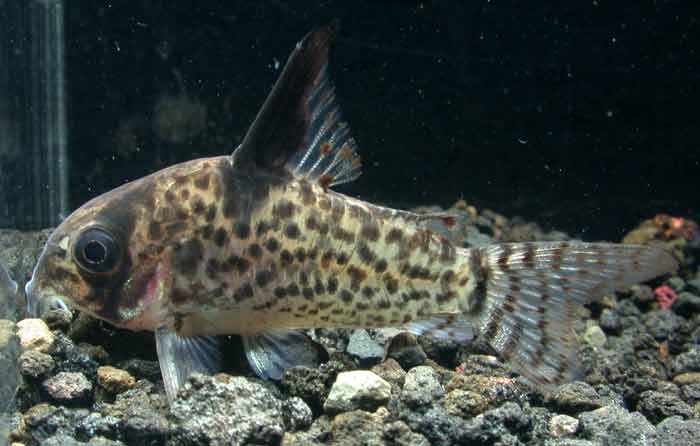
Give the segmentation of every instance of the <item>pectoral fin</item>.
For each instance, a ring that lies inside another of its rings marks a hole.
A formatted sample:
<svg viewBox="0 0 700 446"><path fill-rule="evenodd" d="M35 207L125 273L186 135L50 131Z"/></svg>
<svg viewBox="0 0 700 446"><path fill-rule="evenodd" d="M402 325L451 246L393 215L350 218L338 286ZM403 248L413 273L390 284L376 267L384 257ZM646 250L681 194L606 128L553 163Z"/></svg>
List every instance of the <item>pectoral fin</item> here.
<svg viewBox="0 0 700 446"><path fill-rule="evenodd" d="M261 378L279 380L286 369L296 366L302 366L315 367L320 363L322 351L308 336L297 330L270 330L255 335L242 337L246 356L253 371Z"/></svg>
<svg viewBox="0 0 700 446"><path fill-rule="evenodd" d="M221 358L218 340L211 336L203 336L183 337L168 328L161 328L155 331L159 363L168 400L172 402L178 390L192 373L197 372L205 374L213 374L220 370Z"/></svg>

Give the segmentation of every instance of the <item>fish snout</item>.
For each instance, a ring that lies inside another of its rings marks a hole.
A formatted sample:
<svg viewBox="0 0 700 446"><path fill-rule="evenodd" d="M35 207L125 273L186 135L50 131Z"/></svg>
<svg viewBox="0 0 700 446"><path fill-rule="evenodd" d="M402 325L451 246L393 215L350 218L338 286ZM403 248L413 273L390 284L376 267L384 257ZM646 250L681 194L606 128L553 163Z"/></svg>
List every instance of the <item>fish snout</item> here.
<svg viewBox="0 0 700 446"><path fill-rule="evenodd" d="M40 317L45 313L52 310L59 310L70 311L69 307L62 298L55 296L50 296L44 297L36 294L36 288L34 278L33 278L25 284L26 310L27 314L32 317Z"/></svg>

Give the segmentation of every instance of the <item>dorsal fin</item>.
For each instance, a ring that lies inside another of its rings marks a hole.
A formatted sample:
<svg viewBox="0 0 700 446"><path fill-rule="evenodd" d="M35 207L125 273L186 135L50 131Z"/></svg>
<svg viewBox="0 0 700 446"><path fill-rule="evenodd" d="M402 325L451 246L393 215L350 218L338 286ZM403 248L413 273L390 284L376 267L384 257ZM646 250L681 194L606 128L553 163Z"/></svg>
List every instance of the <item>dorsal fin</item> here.
<svg viewBox="0 0 700 446"><path fill-rule="evenodd" d="M336 32L336 25L332 24L312 31L295 47L277 81L239 147L233 153L234 166L266 169L274 171L282 168L294 175L327 187L353 180L360 175L360 159L355 149L355 140L350 136L348 126L342 119L328 74L328 51Z"/></svg>

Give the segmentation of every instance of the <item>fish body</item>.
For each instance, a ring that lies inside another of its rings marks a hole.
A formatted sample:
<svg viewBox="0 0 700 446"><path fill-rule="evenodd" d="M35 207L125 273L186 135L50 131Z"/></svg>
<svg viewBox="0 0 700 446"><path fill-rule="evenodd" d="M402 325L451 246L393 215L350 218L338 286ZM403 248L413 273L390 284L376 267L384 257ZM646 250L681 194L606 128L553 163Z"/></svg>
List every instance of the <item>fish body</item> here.
<svg viewBox="0 0 700 446"><path fill-rule="evenodd" d="M188 374L195 371L214 372L220 363L214 335L241 334L251 368L261 377L276 378L289 366L313 363L317 358L299 328L324 327L403 327L414 333L465 341L480 333L511 366L538 387L545 389L577 376L576 343L571 327L579 307L604 293L673 270L677 263L662 249L647 246L561 242L503 244L473 249L461 248L427 228L436 221L449 225L454 217L443 214L422 215L378 206L332 191L331 186L356 179L360 172L360 159L346 123L342 119L328 75L327 52L334 33L332 26L311 32L298 44L245 138L232 155L187 161L124 185L85 204L65 220L50 237L26 291L31 297L63 297L80 309L123 328L155 331L160 363L168 394L171 399Z"/></svg>

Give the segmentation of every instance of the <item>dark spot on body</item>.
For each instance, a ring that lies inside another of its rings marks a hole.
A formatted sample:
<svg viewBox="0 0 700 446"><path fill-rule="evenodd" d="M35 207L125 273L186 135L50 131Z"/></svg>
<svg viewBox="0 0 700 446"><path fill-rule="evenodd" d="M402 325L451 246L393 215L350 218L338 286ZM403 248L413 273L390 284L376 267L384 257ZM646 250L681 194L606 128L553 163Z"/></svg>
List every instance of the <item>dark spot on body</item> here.
<svg viewBox="0 0 700 446"><path fill-rule="evenodd" d="M529 243L526 246L526 250L523 257L523 263L526 268L533 269L535 268L535 246Z"/></svg>
<svg viewBox="0 0 700 446"><path fill-rule="evenodd" d="M208 260L206 268L206 273L211 279L215 278L219 271L221 265L217 259L212 258Z"/></svg>
<svg viewBox="0 0 700 446"><path fill-rule="evenodd" d="M299 237L300 233L299 226L295 223L289 223L285 228L285 236L290 239L295 239Z"/></svg>
<svg viewBox="0 0 700 446"><path fill-rule="evenodd" d="M440 281L441 279L441 285L445 288L450 286L456 279L456 275L453 270L449 269L448 269L443 272Z"/></svg>
<svg viewBox="0 0 700 446"><path fill-rule="evenodd" d="M333 306L333 302L329 301L324 301L319 303L319 309L322 310L326 310L331 307Z"/></svg>
<svg viewBox="0 0 700 446"><path fill-rule="evenodd" d="M363 223L360 230L360 235L365 238L371 241L377 241L380 234L379 227L376 222L369 221Z"/></svg>
<svg viewBox="0 0 700 446"><path fill-rule="evenodd" d="M266 270L261 270L256 273L255 280L258 287L263 288L269 284L269 283L272 279L272 275L270 271Z"/></svg>
<svg viewBox="0 0 700 446"><path fill-rule="evenodd" d="M454 291L450 290L447 291L442 293L438 293L436 296L436 299L438 303L446 303L453 300L453 299L457 297L457 295Z"/></svg>
<svg viewBox="0 0 700 446"><path fill-rule="evenodd" d="M257 223L256 228L256 236L259 238L266 234L270 229L270 226L266 221L262 220Z"/></svg>
<svg viewBox="0 0 700 446"><path fill-rule="evenodd" d="M397 293L398 289L398 280L388 275L384 277L385 282L387 291L391 294L393 294Z"/></svg>
<svg viewBox="0 0 700 446"><path fill-rule="evenodd" d="M179 194L181 199L185 201L189 199L190 195L190 191L188 189L182 188L184 189L181 189Z"/></svg>
<svg viewBox="0 0 700 446"><path fill-rule="evenodd" d="M299 247L294 251L294 255L297 261L301 263L305 261L306 257L306 252L304 248L303 247Z"/></svg>
<svg viewBox="0 0 700 446"><path fill-rule="evenodd" d="M326 222L321 222L319 225L318 230L319 234L323 236L325 236L330 230L329 224Z"/></svg>
<svg viewBox="0 0 700 446"><path fill-rule="evenodd" d="M333 229L332 236L334 238L343 241L347 243L353 243L355 239L354 235L350 232L339 226L337 226Z"/></svg>
<svg viewBox="0 0 700 446"><path fill-rule="evenodd" d="M355 306L356 309L360 311L365 311L369 309L369 304L365 302L359 301L358 301Z"/></svg>
<svg viewBox="0 0 700 446"><path fill-rule="evenodd" d="M335 294L338 288L338 280L334 277L332 277L328 279L327 290L328 294L332 294L331 295Z"/></svg>
<svg viewBox="0 0 700 446"><path fill-rule="evenodd" d="M271 237L267 241L266 239L265 245L266 249L271 253L275 252L279 249L280 245L280 244L277 239Z"/></svg>
<svg viewBox="0 0 700 446"><path fill-rule="evenodd" d="M311 206L315 204L316 200L315 195L312 189L312 187L308 182L302 181L300 184L300 188L299 192L302 202L306 206Z"/></svg>
<svg viewBox="0 0 700 446"><path fill-rule="evenodd" d="M221 268L225 268L227 271L234 270L238 271L240 274L244 274L248 270L250 266L250 261L242 257L235 255L231 255L224 263Z"/></svg>
<svg viewBox="0 0 700 446"><path fill-rule="evenodd" d="M177 271L189 274L193 274L195 273L200 262L202 262L203 256L203 247L201 242L197 239L189 239L182 243L176 244L173 251L173 265Z"/></svg>
<svg viewBox="0 0 700 446"><path fill-rule="evenodd" d="M166 233L168 237L172 237L183 231L187 228L187 224L181 221L180 222L176 222L171 224L168 224L165 229Z"/></svg>
<svg viewBox="0 0 700 446"><path fill-rule="evenodd" d="M204 202L201 197L197 196L193 201L192 208L192 212L197 215L199 215L205 212L206 208L206 206Z"/></svg>
<svg viewBox="0 0 700 446"><path fill-rule="evenodd" d="M163 234L162 228L161 224L157 222L152 221L149 223L148 230L148 235L151 240L157 240L161 238Z"/></svg>
<svg viewBox="0 0 700 446"><path fill-rule="evenodd" d="M316 278L315 281L314 288L314 292L319 295L323 294L325 291L324 285L323 285L322 281L318 278Z"/></svg>
<svg viewBox="0 0 700 446"><path fill-rule="evenodd" d="M300 292L298 285L294 283L288 285L287 290L288 295L295 297L295 296L299 296Z"/></svg>
<svg viewBox="0 0 700 446"><path fill-rule="evenodd" d="M294 214L296 209L295 205L291 202L287 200L282 200L274 206L272 211L272 215L282 220L291 218Z"/></svg>
<svg viewBox="0 0 700 446"><path fill-rule="evenodd" d="M325 252L324 253L321 258L321 266L325 269L326 269L330 266L330 262L332 261L335 254L333 250L329 250Z"/></svg>
<svg viewBox="0 0 700 446"><path fill-rule="evenodd" d="M387 299L382 299L378 301L377 304L378 309L384 310L390 308L391 306L391 302Z"/></svg>
<svg viewBox="0 0 700 446"><path fill-rule="evenodd" d="M444 264L448 265L454 263L456 256L456 252L455 248L450 241L444 238L441 238L440 241L441 242L440 261Z"/></svg>
<svg viewBox="0 0 700 446"><path fill-rule="evenodd" d="M211 238L213 234L214 230L214 227L209 224L202 227L201 232L203 238L207 240Z"/></svg>
<svg viewBox="0 0 700 446"><path fill-rule="evenodd" d="M261 257L263 253L262 249L259 244L255 243L252 244L248 246L248 254L252 257L256 259L258 259Z"/></svg>
<svg viewBox="0 0 700 446"><path fill-rule="evenodd" d="M294 260L294 258L291 252L286 249L283 249L280 253L280 258L282 266L287 266L292 264Z"/></svg>
<svg viewBox="0 0 700 446"><path fill-rule="evenodd" d="M252 286L250 284L246 283L237 290L235 291L234 295L234 299L237 301L248 300L246 299L252 298L254 294Z"/></svg>
<svg viewBox="0 0 700 446"><path fill-rule="evenodd" d="M170 293L170 299L174 304L178 305L183 303L188 300L189 295L186 291L180 288L174 288Z"/></svg>
<svg viewBox="0 0 700 446"><path fill-rule="evenodd" d="M324 196L318 200L318 207L325 211L330 210L331 206L331 203L328 197Z"/></svg>
<svg viewBox="0 0 700 446"><path fill-rule="evenodd" d="M332 200L332 205L331 216L334 221L339 222L341 222L340 221L344 215L345 211L345 207L342 201L335 199L337 200Z"/></svg>
<svg viewBox="0 0 700 446"><path fill-rule="evenodd" d="M165 193L165 200L170 203L172 203L174 202L176 198L174 193L170 190L167 190Z"/></svg>
<svg viewBox="0 0 700 446"><path fill-rule="evenodd" d="M307 229L312 231L318 229L318 223L315 217L313 216L308 216L305 223Z"/></svg>
<svg viewBox="0 0 700 446"><path fill-rule="evenodd" d="M357 246L357 252L360 259L363 263L368 264L372 262L375 258L375 254L369 247L366 243L360 242Z"/></svg>
<svg viewBox="0 0 700 446"><path fill-rule="evenodd" d="M347 254L343 252L342 252L338 254L336 261L338 265L346 265L349 260L349 258Z"/></svg>
<svg viewBox="0 0 700 446"><path fill-rule="evenodd" d="M551 265L553 270L560 270L562 265L563 259L563 251L562 247L559 247L554 250L552 254L552 261Z"/></svg>
<svg viewBox="0 0 700 446"><path fill-rule="evenodd" d="M388 265L386 260L384 259L378 259L375 265L375 273L380 274L386 271Z"/></svg>
<svg viewBox="0 0 700 446"><path fill-rule="evenodd" d="M215 231L214 235L213 240L216 245L220 248L224 246L228 240L228 234L226 230L222 227L220 227Z"/></svg>
<svg viewBox="0 0 700 446"><path fill-rule="evenodd" d="M207 190L209 187L210 179L210 175L209 173L205 173L200 175L194 180L194 186L201 190Z"/></svg>
<svg viewBox="0 0 700 446"><path fill-rule="evenodd" d="M216 217L217 209L216 205L213 203L207 207L205 218L206 221L209 222L213 221Z"/></svg>
<svg viewBox="0 0 700 446"><path fill-rule="evenodd" d="M387 234L385 240L387 244L396 243L400 242L402 240L403 236L403 231L400 229L396 228L392 228Z"/></svg>
<svg viewBox="0 0 700 446"><path fill-rule="evenodd" d="M281 299L285 297L287 294L287 292L286 288L282 287L276 287L273 292L274 292L274 294L277 299Z"/></svg>
<svg viewBox="0 0 700 446"><path fill-rule="evenodd" d="M318 255L318 249L317 247L313 247L307 251L307 259L310 261L315 261Z"/></svg>
<svg viewBox="0 0 700 446"><path fill-rule="evenodd" d="M346 303L351 303L354 297L353 294L349 291L345 289L344 289L340 291L339 296L342 301Z"/></svg>
<svg viewBox="0 0 700 446"><path fill-rule="evenodd" d="M365 298L370 299L374 296L374 291L371 287L367 286L366 286L362 288L362 293Z"/></svg>
<svg viewBox="0 0 700 446"><path fill-rule="evenodd" d="M346 270L351 280L351 289L354 291L358 291L361 284L367 277L366 271L351 264Z"/></svg>
<svg viewBox="0 0 700 446"><path fill-rule="evenodd" d="M234 233L238 239L247 239L250 235L250 227L248 223L240 221L239 221L234 224Z"/></svg>
<svg viewBox="0 0 700 446"><path fill-rule="evenodd" d="M314 292L312 288L310 287L305 287L302 289L302 293L303 297L309 300L313 299L314 295Z"/></svg>

